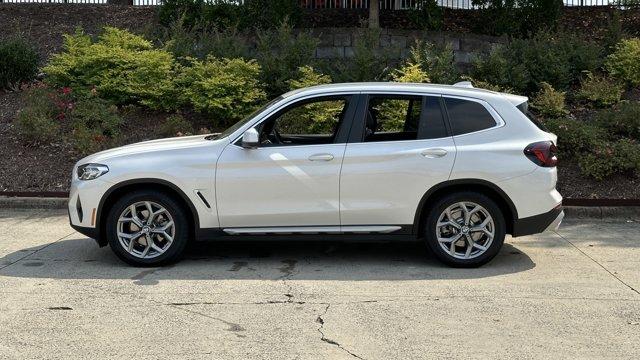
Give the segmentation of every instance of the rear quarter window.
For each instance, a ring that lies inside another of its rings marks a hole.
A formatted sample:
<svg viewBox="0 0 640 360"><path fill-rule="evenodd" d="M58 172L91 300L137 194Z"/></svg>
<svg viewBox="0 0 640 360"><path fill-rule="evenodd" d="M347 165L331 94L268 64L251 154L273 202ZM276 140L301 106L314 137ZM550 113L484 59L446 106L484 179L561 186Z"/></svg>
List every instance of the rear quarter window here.
<svg viewBox="0 0 640 360"><path fill-rule="evenodd" d="M480 103L473 101L455 98L449 98L445 97L444 99L451 127L452 133L455 136L491 128L497 125L496 121L486 108Z"/></svg>

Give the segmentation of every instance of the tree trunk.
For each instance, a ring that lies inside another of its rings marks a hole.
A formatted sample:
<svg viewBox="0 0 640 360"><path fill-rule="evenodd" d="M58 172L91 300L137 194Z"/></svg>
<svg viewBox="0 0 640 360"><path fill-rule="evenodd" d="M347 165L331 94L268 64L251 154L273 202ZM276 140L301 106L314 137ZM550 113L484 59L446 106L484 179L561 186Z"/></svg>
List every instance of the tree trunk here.
<svg viewBox="0 0 640 360"><path fill-rule="evenodd" d="M379 20L379 0L369 0L369 17L368 22L369 28L378 28L380 27Z"/></svg>

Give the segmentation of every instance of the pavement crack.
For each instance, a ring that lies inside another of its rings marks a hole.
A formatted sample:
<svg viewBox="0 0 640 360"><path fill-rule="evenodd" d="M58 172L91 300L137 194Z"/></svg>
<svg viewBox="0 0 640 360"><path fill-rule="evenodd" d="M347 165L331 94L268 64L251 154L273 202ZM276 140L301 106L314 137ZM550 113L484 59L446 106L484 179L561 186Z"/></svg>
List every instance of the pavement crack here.
<svg viewBox="0 0 640 360"><path fill-rule="evenodd" d="M324 331L323 331L325 323L324 317L327 313L331 305L332 304L326 304L324 312L317 317L316 322L320 324L317 330L321 335L321 341L322 341L337 347L343 351L354 357L358 359L364 359L356 354L343 347L340 343L325 336Z"/></svg>
<svg viewBox="0 0 640 360"><path fill-rule="evenodd" d="M577 250L586 257L595 263L603 269L619 282L624 285L637 294L640 295L640 291L639 291L629 284L623 280L614 273L608 269L594 258L589 255L569 240L556 231L554 231L555 233Z"/></svg>
<svg viewBox="0 0 640 360"><path fill-rule="evenodd" d="M24 256L12 262L10 262L0 268L0 271L21 261L41 251L58 242L74 234L75 232L75 231L58 239L32 252L31 252Z"/></svg>

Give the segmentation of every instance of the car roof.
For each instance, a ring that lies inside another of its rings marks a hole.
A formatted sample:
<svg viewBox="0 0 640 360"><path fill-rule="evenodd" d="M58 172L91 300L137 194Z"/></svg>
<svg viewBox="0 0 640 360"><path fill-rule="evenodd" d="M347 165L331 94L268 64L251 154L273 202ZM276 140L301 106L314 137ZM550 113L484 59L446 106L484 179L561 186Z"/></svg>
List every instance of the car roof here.
<svg viewBox="0 0 640 360"><path fill-rule="evenodd" d="M365 92L370 91L374 92L381 91L399 91L429 93L434 93L448 95L466 96L483 99L487 99L495 97L505 97L514 104L527 101L526 97L515 95L501 93L484 89L465 86L463 85L449 85L422 83L377 82L363 82L357 83L335 83L308 87L291 91L282 96L286 98L298 95L330 94L336 92L340 92L361 91Z"/></svg>

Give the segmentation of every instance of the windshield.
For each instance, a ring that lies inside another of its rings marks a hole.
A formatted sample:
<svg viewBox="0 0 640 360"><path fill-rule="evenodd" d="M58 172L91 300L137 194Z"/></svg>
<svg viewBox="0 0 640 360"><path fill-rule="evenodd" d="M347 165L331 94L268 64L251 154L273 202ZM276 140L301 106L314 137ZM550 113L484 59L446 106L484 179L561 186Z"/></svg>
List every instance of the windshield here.
<svg viewBox="0 0 640 360"><path fill-rule="evenodd" d="M247 116L243 119L237 122L231 126L215 137L216 139L220 139L230 135L231 134L253 119L264 110L276 102L282 99L282 96L278 96L260 108L256 110Z"/></svg>

